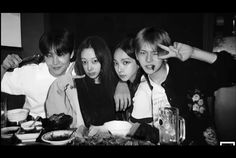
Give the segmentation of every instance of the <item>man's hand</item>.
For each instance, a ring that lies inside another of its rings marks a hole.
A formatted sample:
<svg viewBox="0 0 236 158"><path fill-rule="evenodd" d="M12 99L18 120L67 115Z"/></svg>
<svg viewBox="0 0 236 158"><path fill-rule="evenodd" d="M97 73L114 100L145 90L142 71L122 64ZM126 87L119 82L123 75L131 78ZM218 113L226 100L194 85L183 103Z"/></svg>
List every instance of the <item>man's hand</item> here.
<svg viewBox="0 0 236 158"><path fill-rule="evenodd" d="M9 55L6 57L1 65L1 81L4 75L7 71L8 70L11 68L15 68L18 67L20 62L22 62L22 60L19 56L15 54L10 54L12 55Z"/></svg>
<svg viewBox="0 0 236 158"><path fill-rule="evenodd" d="M11 68L14 68L18 67L20 62L22 62L22 59L16 54L9 54L4 60L1 66L4 70L7 70Z"/></svg>
<svg viewBox="0 0 236 158"><path fill-rule="evenodd" d="M174 41L174 45L168 47L161 44L158 44L159 47L168 52L170 52L166 55L157 56L159 57L157 58L166 59L171 57L175 57L178 58L182 61L185 61L189 59L192 55L194 51L194 47L190 46L186 44L175 42Z"/></svg>
<svg viewBox="0 0 236 158"><path fill-rule="evenodd" d="M131 97L130 92L128 86L126 82L123 82L119 81L116 87L115 94L114 93L114 98L116 106L116 111L120 111L124 110L131 105Z"/></svg>

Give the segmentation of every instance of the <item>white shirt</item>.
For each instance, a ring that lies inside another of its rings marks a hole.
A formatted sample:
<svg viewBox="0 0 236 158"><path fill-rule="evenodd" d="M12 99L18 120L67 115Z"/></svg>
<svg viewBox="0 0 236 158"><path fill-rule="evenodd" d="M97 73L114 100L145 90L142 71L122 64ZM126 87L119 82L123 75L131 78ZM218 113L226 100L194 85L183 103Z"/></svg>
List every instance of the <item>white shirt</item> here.
<svg viewBox="0 0 236 158"><path fill-rule="evenodd" d="M153 87L153 93L151 90L144 76L143 77L142 75L140 84L137 90L133 99L133 110L131 114L133 118L139 119L151 117L153 117L154 123L157 122L159 114L159 108L162 107L170 107L165 91L165 90L162 86L155 83L149 78L150 82ZM169 69L168 65L167 68L167 74L169 70Z"/></svg>
<svg viewBox="0 0 236 158"><path fill-rule="evenodd" d="M26 99L23 108L27 108L30 110L30 114L34 117L40 116L45 119L45 110L44 105L48 91L49 88L52 83L56 78L51 75L45 62L38 64L32 64L24 66L20 68L15 68L13 72L7 72L5 73L1 82L1 91L9 94L18 95L25 95ZM70 67L72 63L71 63L69 67Z"/></svg>

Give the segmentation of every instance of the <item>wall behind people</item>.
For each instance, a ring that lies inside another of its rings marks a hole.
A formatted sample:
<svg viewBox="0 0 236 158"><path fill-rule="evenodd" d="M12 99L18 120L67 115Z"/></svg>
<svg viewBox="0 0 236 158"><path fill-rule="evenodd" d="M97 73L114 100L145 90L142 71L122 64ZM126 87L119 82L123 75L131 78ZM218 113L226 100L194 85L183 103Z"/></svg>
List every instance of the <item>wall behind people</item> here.
<svg viewBox="0 0 236 158"><path fill-rule="evenodd" d="M176 40L191 44L197 47L202 48L203 44L203 14L197 13L63 13L53 13L49 15L50 22L51 28L62 27L67 27L75 32L78 38L77 41L82 41L86 36L93 35L98 35L103 37L108 43L109 47L114 47L117 42L125 35L128 33L135 33L141 29L145 27L154 25L164 29L171 34L173 40Z"/></svg>
<svg viewBox="0 0 236 158"><path fill-rule="evenodd" d="M33 53L39 53L40 51L39 52L38 42L45 29L44 26L44 14L40 13L22 13L22 38L23 44L22 42L23 50L22 57L25 57L33 55Z"/></svg>
<svg viewBox="0 0 236 158"><path fill-rule="evenodd" d="M48 24L49 23L45 22L47 14L39 13L21 13L21 31L22 37L21 42L22 40L22 46L21 48L11 47L1 47L1 64L5 58L8 54L17 54L21 57L23 58L25 57L34 55L35 52L39 53L39 49L38 45L40 36L43 34L44 30L48 28ZM7 98L8 105L8 109L12 109L20 107L24 106L23 105L25 100L25 96L23 95L12 95L6 94L1 92L1 98Z"/></svg>
<svg viewBox="0 0 236 158"><path fill-rule="evenodd" d="M5 57L8 55L6 54L10 54L14 53L20 55L22 58L33 55L35 52L39 52L38 43L40 37L44 31L45 29L46 24L45 21L45 14L41 13L21 13L21 24L22 44L22 48L6 47L1 47L1 64Z"/></svg>

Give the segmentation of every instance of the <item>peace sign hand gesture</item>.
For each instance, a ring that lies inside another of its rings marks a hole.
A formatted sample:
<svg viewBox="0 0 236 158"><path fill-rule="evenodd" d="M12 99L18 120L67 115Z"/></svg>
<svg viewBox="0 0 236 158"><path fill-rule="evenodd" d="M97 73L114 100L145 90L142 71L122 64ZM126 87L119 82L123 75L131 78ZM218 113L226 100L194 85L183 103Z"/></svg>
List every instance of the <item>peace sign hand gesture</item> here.
<svg viewBox="0 0 236 158"><path fill-rule="evenodd" d="M158 44L159 47L168 52L169 52L169 53L165 55L161 55L157 57L161 59L166 59L171 57L175 57L181 60L181 61L185 61L191 57L193 53L194 49L193 47L186 44L175 42L174 41L174 45L168 47L161 44Z"/></svg>

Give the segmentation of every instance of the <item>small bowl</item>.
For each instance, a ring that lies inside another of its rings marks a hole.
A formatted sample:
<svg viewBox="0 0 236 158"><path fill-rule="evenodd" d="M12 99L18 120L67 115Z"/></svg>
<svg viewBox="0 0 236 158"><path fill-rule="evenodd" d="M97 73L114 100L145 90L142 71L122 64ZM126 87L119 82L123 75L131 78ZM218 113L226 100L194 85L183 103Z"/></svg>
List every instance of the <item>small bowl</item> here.
<svg viewBox="0 0 236 158"><path fill-rule="evenodd" d="M13 134L17 132L20 127L18 126L9 126L11 127L7 127L1 128L1 138L10 138L14 135Z"/></svg>
<svg viewBox="0 0 236 158"><path fill-rule="evenodd" d="M16 133L16 137L22 141L23 142L35 142L36 140L39 136L41 132L38 132L34 133L23 133L25 134L20 133Z"/></svg>
<svg viewBox="0 0 236 158"><path fill-rule="evenodd" d="M30 124L31 126L34 121L32 120L30 121L29 121L21 123L21 128L26 131L35 130L33 129L40 130L42 129L42 122L38 121L36 121L34 125L30 127Z"/></svg>
<svg viewBox="0 0 236 158"><path fill-rule="evenodd" d="M132 124L131 123L127 121L114 120L112 121L111 121L104 123L104 126L110 131L112 135L123 136L123 137L127 136L127 135L129 132L132 126Z"/></svg>
<svg viewBox="0 0 236 158"><path fill-rule="evenodd" d="M52 131L44 134L41 138L43 141L54 145L65 145L71 142L75 137L71 136L73 137L69 137L70 135L73 131L71 130L55 130L57 131Z"/></svg>
<svg viewBox="0 0 236 158"><path fill-rule="evenodd" d="M9 110L7 111L7 115L9 122L18 122L26 120L28 115L29 115L29 110L27 109L12 109L14 110Z"/></svg>

